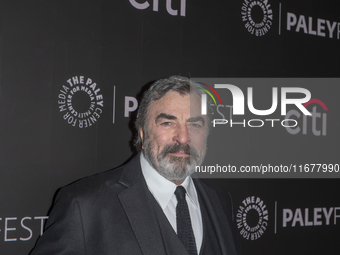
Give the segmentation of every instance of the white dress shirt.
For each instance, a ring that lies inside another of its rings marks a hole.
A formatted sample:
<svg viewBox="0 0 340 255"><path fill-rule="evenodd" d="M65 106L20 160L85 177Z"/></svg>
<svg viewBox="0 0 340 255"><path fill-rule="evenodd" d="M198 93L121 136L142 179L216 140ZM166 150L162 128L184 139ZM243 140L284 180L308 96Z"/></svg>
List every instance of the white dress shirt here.
<svg viewBox="0 0 340 255"><path fill-rule="evenodd" d="M153 195L156 200L161 207L168 220L177 234L176 213L177 200L174 193L177 187L177 185L160 175L149 163L144 156L142 152L140 159L142 171L148 187L150 191ZM192 225L196 243L198 254L202 244L203 234L203 230L202 219L197 193L194 184L191 177L189 175L181 185L186 189L186 199L188 206Z"/></svg>

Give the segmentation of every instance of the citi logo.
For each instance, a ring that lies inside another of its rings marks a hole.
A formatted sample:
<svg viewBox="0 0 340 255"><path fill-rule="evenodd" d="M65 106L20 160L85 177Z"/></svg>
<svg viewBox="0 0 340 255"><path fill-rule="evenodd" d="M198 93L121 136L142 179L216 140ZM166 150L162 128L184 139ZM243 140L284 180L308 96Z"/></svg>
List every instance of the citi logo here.
<svg viewBox="0 0 340 255"><path fill-rule="evenodd" d="M290 127L286 127L287 132L293 135L299 134L301 131L303 135L306 135L312 131L313 135L318 136L327 136L327 113L328 109L326 105L322 101L318 99L311 99L303 105L306 109L309 105L313 105L311 115L308 116L304 115L302 117L302 126ZM302 114L295 110L291 110L287 112L285 119L289 119L293 117L300 119ZM318 112L317 109L321 107L325 112ZM319 107L316 106L319 105Z"/></svg>
<svg viewBox="0 0 340 255"><path fill-rule="evenodd" d="M173 16L178 16L178 12L180 15L181 16L186 16L186 0L180 0L180 13L179 11L172 8L172 0L166 0L166 9L169 14ZM148 1L142 2L144 3L139 3L135 0L129 0L130 3L137 9L142 10L146 9L150 7L150 3ZM159 8L159 0L153 0L153 7L152 5L153 11L154 11L158 12Z"/></svg>

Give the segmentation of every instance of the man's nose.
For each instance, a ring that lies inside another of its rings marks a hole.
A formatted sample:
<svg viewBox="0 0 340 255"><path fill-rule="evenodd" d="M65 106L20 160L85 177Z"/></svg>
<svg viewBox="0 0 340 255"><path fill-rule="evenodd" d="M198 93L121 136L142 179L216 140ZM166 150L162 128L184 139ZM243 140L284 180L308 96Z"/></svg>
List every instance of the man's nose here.
<svg viewBox="0 0 340 255"><path fill-rule="evenodd" d="M175 141L181 144L189 144L190 142L190 129L188 127L184 126L182 127L178 127L178 130L177 128L176 133L173 138L173 141Z"/></svg>

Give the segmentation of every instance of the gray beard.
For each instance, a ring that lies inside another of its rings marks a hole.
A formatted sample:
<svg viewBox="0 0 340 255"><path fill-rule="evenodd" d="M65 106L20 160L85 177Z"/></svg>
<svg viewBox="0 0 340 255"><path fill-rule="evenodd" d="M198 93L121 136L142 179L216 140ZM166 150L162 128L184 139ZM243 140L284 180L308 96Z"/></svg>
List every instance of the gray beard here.
<svg viewBox="0 0 340 255"><path fill-rule="evenodd" d="M166 145L158 156L155 155L156 147L146 138L144 145L144 156L148 161L155 169L162 176L170 181L179 181L183 180L195 172L195 167L198 166L202 163L203 159L199 157L197 150L191 147L187 144L182 144ZM168 153L173 153L182 151L191 156L187 157L178 157Z"/></svg>

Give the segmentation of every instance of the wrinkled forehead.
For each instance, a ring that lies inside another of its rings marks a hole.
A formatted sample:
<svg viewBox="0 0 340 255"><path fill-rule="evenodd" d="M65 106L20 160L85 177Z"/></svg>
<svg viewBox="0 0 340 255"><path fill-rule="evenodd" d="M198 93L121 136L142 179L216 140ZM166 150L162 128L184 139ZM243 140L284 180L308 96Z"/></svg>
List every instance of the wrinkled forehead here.
<svg viewBox="0 0 340 255"><path fill-rule="evenodd" d="M201 116L201 100L200 96L197 92L184 94L181 94L175 91L170 91L165 94L162 98L151 103L149 109L148 116L149 122L156 118L158 114L165 114L172 115L177 118L188 119L195 117Z"/></svg>

